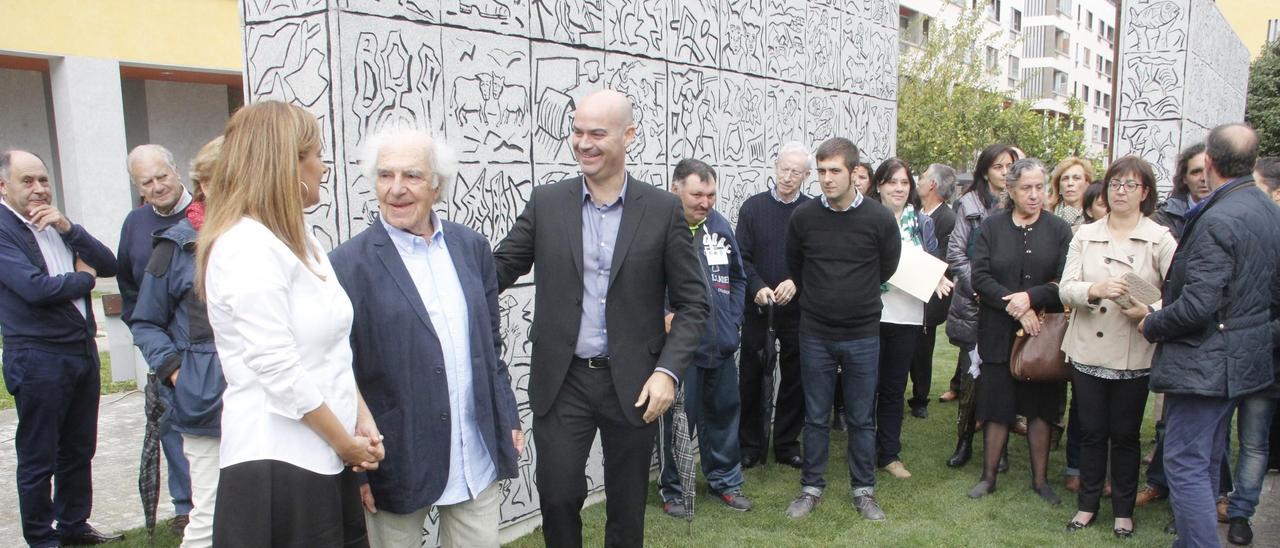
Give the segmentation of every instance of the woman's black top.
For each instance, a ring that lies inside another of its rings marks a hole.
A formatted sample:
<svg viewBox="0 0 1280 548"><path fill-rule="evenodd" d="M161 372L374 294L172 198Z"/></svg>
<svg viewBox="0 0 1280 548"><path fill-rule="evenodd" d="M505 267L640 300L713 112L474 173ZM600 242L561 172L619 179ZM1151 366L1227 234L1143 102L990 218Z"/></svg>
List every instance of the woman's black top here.
<svg viewBox="0 0 1280 548"><path fill-rule="evenodd" d="M973 239L971 281L979 300L978 327L977 335L979 355L984 362L1008 362L1010 350L1020 323L1007 314L1005 296L1024 291L1028 292L1033 309L1040 311L1060 312L1062 308L1057 283L1061 279L1072 234L1069 224L1048 212L1042 212L1034 223L1025 227L1014 225L1012 211L1003 211L992 215L982 222Z"/></svg>

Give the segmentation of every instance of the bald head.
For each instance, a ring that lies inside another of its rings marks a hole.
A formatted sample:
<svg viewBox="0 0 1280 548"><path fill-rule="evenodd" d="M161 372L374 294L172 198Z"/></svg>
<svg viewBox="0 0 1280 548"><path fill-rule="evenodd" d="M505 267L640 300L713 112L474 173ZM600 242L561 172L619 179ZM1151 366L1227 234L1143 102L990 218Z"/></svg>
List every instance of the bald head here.
<svg viewBox="0 0 1280 548"><path fill-rule="evenodd" d="M621 128L634 124L632 101L623 93L610 89L602 89L590 93L577 103L575 111L575 118L586 115L602 116L615 123Z"/></svg>
<svg viewBox="0 0 1280 548"><path fill-rule="evenodd" d="M1215 189L1232 179L1249 175L1252 171L1257 159L1258 147L1258 137L1252 128L1241 122L1217 126L1211 131L1205 142L1206 152L1206 170L1209 176L1211 187Z"/></svg>
<svg viewBox="0 0 1280 548"><path fill-rule="evenodd" d="M44 163L39 157L32 153L19 150L12 150L0 153L0 193L13 210L29 219L34 208L52 204L52 184Z"/></svg>
<svg viewBox="0 0 1280 548"><path fill-rule="evenodd" d="M636 129L632 113L632 103L627 96L614 90L605 89L590 93L578 102L574 115L571 143L583 174L591 184L602 184L620 189L624 179L626 150L635 138Z"/></svg>

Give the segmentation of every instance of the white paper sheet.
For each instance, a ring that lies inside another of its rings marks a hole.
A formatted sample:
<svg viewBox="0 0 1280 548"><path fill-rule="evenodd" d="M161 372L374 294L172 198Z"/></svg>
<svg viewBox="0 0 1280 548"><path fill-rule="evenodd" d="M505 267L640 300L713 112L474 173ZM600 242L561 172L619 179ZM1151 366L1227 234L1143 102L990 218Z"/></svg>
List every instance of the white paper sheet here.
<svg viewBox="0 0 1280 548"><path fill-rule="evenodd" d="M945 274L948 264L936 258L919 248L911 245L904 245L896 272L890 279L888 283L900 289L923 302L928 302Z"/></svg>

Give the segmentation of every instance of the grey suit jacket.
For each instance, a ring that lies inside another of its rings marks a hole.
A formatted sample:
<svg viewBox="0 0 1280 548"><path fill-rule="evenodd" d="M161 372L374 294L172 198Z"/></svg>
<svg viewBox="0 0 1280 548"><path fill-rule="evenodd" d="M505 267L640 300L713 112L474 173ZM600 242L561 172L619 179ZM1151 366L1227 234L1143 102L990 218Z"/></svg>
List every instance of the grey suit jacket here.
<svg viewBox="0 0 1280 548"><path fill-rule="evenodd" d="M636 179L629 177L612 263L606 306L609 351L614 387L621 407L632 424L643 426L643 409L633 407L644 384L658 366L681 376L698 347L709 310L700 266L678 197ZM499 287L504 290L535 266L535 314L529 338L533 348L529 392L533 411L540 417L550 410L573 359L582 315L583 275L582 176L535 188L527 205L495 252ZM664 331L664 297L668 297L675 316L670 334Z"/></svg>

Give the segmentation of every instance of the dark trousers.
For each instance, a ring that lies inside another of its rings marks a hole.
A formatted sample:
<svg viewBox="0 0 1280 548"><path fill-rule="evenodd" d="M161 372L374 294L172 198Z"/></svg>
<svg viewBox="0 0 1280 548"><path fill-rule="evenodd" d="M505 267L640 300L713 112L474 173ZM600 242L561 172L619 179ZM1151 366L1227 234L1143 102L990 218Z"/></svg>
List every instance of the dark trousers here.
<svg viewBox="0 0 1280 548"><path fill-rule="evenodd" d="M930 395L933 357L936 339L936 326L929 326L918 326L918 335L911 360L910 373L910 379L912 386L912 396L907 403L913 409L927 407Z"/></svg>
<svg viewBox="0 0 1280 548"><path fill-rule="evenodd" d="M881 342L880 346L878 383L876 400L876 443L877 467L883 467L900 458L901 446L901 433L904 416L904 394L921 326L886 323L880 323Z"/></svg>
<svg viewBox="0 0 1280 548"><path fill-rule="evenodd" d="M1107 473L1109 457L1112 483L1112 509L1114 518L1131 518L1135 502L1140 471L1141 452L1140 431L1148 393L1148 377L1123 380L1108 380L1073 371L1073 397L1086 412L1077 415L1080 429L1080 465L1081 489L1078 495L1077 510L1094 513L1098 511Z"/></svg>
<svg viewBox="0 0 1280 548"><path fill-rule="evenodd" d="M229 466L220 470L215 507L213 546L221 548L367 548L369 544L363 510L359 494L359 482L355 473L348 468L335 475L320 474L282 461L272 460L255 460Z"/></svg>
<svg viewBox="0 0 1280 548"><path fill-rule="evenodd" d="M729 493L740 489L743 482L738 438L740 405L737 375L732 356L719 358L715 367L687 367L682 382L685 394L685 411L692 430L696 431L703 472L713 493ZM673 450L674 430L672 426L673 411L669 410L662 418L662 458L659 485L663 500L672 500L681 497L684 489L675 465Z"/></svg>
<svg viewBox="0 0 1280 548"><path fill-rule="evenodd" d="M846 401L845 418L848 432L847 457L851 481L855 496L873 493L875 485L875 396L879 365L880 340L877 336L844 341L824 339L808 335L801 335L802 380L806 399L803 462L801 486L820 491L826 487L825 474L829 454L830 418L836 391L843 392ZM835 381L837 367L843 371L839 384Z"/></svg>
<svg viewBox="0 0 1280 548"><path fill-rule="evenodd" d="M1164 420L1156 422L1156 437L1152 463L1148 464L1146 483L1167 493L1169 489L1165 471L1164 452L1166 424ZM1223 495L1231 492L1234 488L1229 459L1223 459L1219 469L1218 480L1219 489L1218 494ZM1229 431L1225 443L1228 453L1229 453L1230 442Z"/></svg>
<svg viewBox="0 0 1280 548"><path fill-rule="evenodd" d="M745 315L741 339L741 351L739 357L739 386L741 406L741 419L739 425L739 439L742 456L757 458L768 448L762 448L765 423L769 418L763 416L762 385L764 363L760 356L764 347L767 328L767 317L749 311ZM794 319L776 331L780 347L777 364L780 373L773 419L773 452L778 461L800 455L799 439L804 419L804 394L800 377L799 332ZM775 318L775 324L784 323Z"/></svg>
<svg viewBox="0 0 1280 548"><path fill-rule="evenodd" d="M1066 475L1080 475L1081 457L1082 423L1077 408L1077 393L1078 387L1073 383L1071 389L1066 436L1065 461Z"/></svg>
<svg viewBox="0 0 1280 548"><path fill-rule="evenodd" d="M580 514L587 495L586 461L598 430L601 438L604 464L604 484L608 494L606 506L605 547L641 547L644 542L644 519L648 487L648 478L658 421L639 427L631 424L623 414L609 369L591 369L576 360L570 368L551 408L546 414L534 417L534 437L538 454L536 470L545 546L555 548L582 547L582 523Z"/></svg>
<svg viewBox="0 0 1280 548"><path fill-rule="evenodd" d="M1178 546L1211 547L1220 545L1217 528L1215 499L1219 491L1219 470L1226 453L1226 439L1236 402L1232 399L1170 394L1165 394L1165 430L1164 461L1178 536Z"/></svg>
<svg viewBox="0 0 1280 548"><path fill-rule="evenodd" d="M63 354L31 348L5 348L2 356L6 388L14 395L18 421L15 439L18 497L24 537L30 546L57 546L59 533L74 535L85 532L92 505L91 460L95 454L100 383L99 363L95 343L87 340L83 353ZM58 532L52 527L56 519Z"/></svg>

